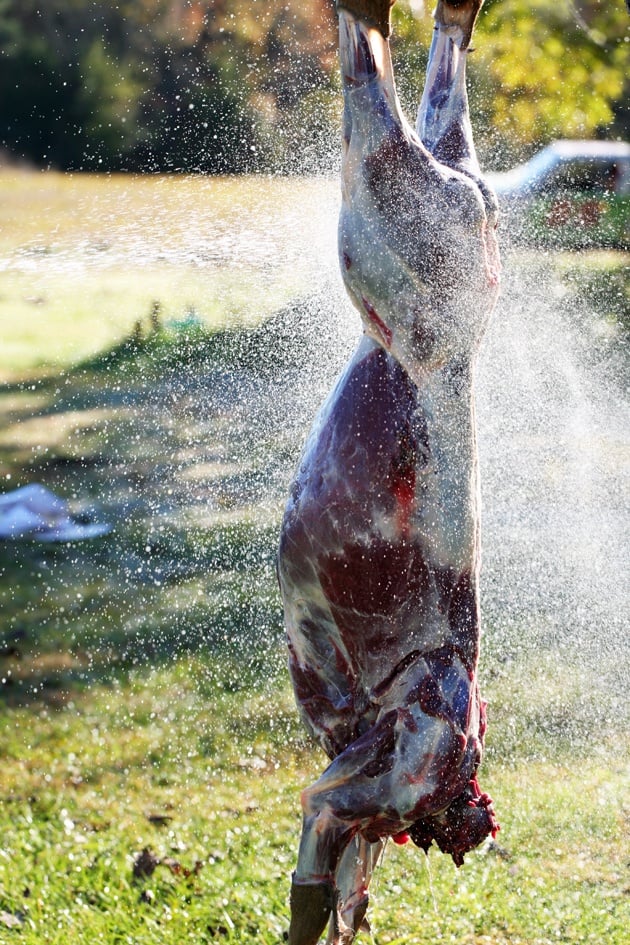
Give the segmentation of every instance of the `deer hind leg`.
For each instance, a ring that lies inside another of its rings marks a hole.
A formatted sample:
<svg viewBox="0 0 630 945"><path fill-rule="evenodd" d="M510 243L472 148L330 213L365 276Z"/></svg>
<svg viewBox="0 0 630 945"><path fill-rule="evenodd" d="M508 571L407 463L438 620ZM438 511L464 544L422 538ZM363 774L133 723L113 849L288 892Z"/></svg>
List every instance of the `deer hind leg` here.
<svg viewBox="0 0 630 945"><path fill-rule="evenodd" d="M476 178L481 176L474 145L466 85L466 50L461 50L458 40L461 33L459 26L444 25L437 17L443 4L436 10L436 22L427 67L425 85L417 116L416 130L424 145L439 162Z"/></svg>
<svg viewBox="0 0 630 945"><path fill-rule="evenodd" d="M459 45L462 50L467 49L470 43L475 23L484 0L439 0L434 16L437 23L448 28L456 34L459 41Z"/></svg>
<svg viewBox="0 0 630 945"><path fill-rule="evenodd" d="M337 756L317 781L302 792L303 826L297 865L292 882L289 945L316 945L327 924L331 922L330 945L349 945L363 922L368 901L367 890L372 870L385 837L399 833L418 819L419 814L443 806L461 790L460 781L466 782L474 760L466 750L466 739L454 720L427 717L417 704L400 710L389 710L367 731Z"/></svg>
<svg viewBox="0 0 630 945"><path fill-rule="evenodd" d="M380 91L373 89L366 102L362 100L362 107L374 108L376 103L373 99L374 94L384 94L392 100L396 99L395 87L388 39L389 29L383 29L375 24L374 18L363 16L359 11L363 4L357 2L339 10L339 48L342 85L347 105L348 94L378 79L381 85Z"/></svg>
<svg viewBox="0 0 630 945"><path fill-rule="evenodd" d="M484 235L489 275L493 281L498 280L501 267L495 232L499 217L497 197L483 177L475 151L466 85L466 62L472 30L483 0L464 0L460 2L439 0L435 15L436 24L429 56L425 86L417 117L416 130L423 144L440 163L464 174L475 182L483 198L487 219Z"/></svg>
<svg viewBox="0 0 630 945"><path fill-rule="evenodd" d="M351 13L356 19L376 28L387 39L391 32L390 15L391 9L397 0L337 0L336 6L338 10L345 10Z"/></svg>
<svg viewBox="0 0 630 945"><path fill-rule="evenodd" d="M472 703L469 691L469 681L461 667L445 669L443 680L422 664L410 676L410 691L395 708L385 709L375 724L336 757L317 781L302 792L303 829L294 881L304 884L323 882L333 883L345 850L358 834L370 844L403 831L418 818L442 808L463 789L470 776L478 749L476 739L467 732ZM422 709L428 698L431 693L431 714Z"/></svg>

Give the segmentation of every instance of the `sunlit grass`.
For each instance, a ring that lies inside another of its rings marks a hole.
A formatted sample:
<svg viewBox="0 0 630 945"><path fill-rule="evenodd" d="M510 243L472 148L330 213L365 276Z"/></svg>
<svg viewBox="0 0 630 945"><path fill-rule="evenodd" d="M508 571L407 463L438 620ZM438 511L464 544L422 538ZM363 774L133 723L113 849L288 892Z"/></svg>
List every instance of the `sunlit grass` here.
<svg viewBox="0 0 630 945"><path fill-rule="evenodd" d="M67 366L95 355L138 330L148 333L154 303L159 303L159 317L166 326L194 319L211 328L255 323L279 308L298 288L288 276L284 284L274 286L264 300L253 305L253 274L227 270L202 273L174 265L138 267L133 264L126 268L119 265L113 268L64 273L56 271L44 274L6 273L1 276L0 323L3 334L0 376L8 379Z"/></svg>
<svg viewBox="0 0 630 945"><path fill-rule="evenodd" d="M308 750L284 681L258 672L240 685L225 660L179 660L171 669L133 672L123 685L93 687L58 711L41 704L6 714L2 735L4 764L0 784L4 799L0 864L0 907L17 918L20 940L28 943L96 940L156 943L186 941L280 942L288 924L287 893L299 832L298 790L321 770L322 755ZM455 941L496 945L605 942L623 945L628 916L623 837L627 780L621 761L613 766L578 756L562 755L554 761L485 765L484 784L493 794L504 826L496 842L469 856L461 871L434 851L428 858L414 847L389 847L374 883L374 943ZM146 847L160 863L149 877L134 877L133 864Z"/></svg>

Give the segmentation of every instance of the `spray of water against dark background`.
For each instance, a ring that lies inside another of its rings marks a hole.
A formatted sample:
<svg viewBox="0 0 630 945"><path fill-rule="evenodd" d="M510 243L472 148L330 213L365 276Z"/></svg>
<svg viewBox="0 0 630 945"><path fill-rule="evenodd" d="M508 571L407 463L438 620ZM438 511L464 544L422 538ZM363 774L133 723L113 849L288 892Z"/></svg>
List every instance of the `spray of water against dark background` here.
<svg viewBox="0 0 630 945"><path fill-rule="evenodd" d="M630 655L627 618L628 444L627 353L622 332L574 290L571 278L563 278L549 253L507 249L503 291L483 346L477 373L477 413L482 482L482 601L485 666L518 672L526 695L528 673L533 680L572 673L571 691L559 689L544 707L528 706L527 719L575 742L588 743L595 728L601 733L626 726L629 718L624 686ZM297 450L320 399L324 398L360 333L359 321L345 297L334 267L321 273L322 288L293 312L295 369L282 396L283 425Z"/></svg>

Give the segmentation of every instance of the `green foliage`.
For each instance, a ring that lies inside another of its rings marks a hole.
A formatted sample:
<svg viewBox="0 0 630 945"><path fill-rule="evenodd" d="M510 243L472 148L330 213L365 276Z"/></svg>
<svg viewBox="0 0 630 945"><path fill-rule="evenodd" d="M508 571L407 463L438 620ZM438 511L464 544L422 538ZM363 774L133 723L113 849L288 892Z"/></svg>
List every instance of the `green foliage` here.
<svg viewBox="0 0 630 945"><path fill-rule="evenodd" d="M86 50L81 62L83 79L76 99L82 112L86 116L83 132L88 142L99 142L97 161L105 161L107 166L112 165L134 146L139 116L139 98L142 88L129 63L118 62L102 38L96 38Z"/></svg>
<svg viewBox="0 0 630 945"><path fill-rule="evenodd" d="M588 138L613 123L615 103L621 103L628 90L627 78L630 59L627 40L628 14L621 2L603 2L599 0L510 0L489 0L479 23L477 71L483 75L482 96L492 104L486 107L496 148L503 137L517 145L529 146L558 137Z"/></svg>
<svg viewBox="0 0 630 945"><path fill-rule="evenodd" d="M185 2L150 0L113 4L88 0L62 0L52 5L33 0L0 0L0 144L36 163L69 169L194 170L217 173L270 169L303 172L330 168L337 150L340 106L334 6L330 1L236 0ZM479 21L476 52L471 63L471 98L482 153L516 155L556 136L590 137L608 130L623 135L628 133L623 103L628 96L628 16L620 0L608 3L601 0L488 0ZM393 12L393 49L404 107L412 116L419 98L432 26L429 5L399 1Z"/></svg>
<svg viewBox="0 0 630 945"><path fill-rule="evenodd" d="M63 0L52 8L33 1L2 0L0 11L0 95L7 104L0 120L0 140L8 149L42 164L68 169L195 170L216 173L262 170L273 164L299 169L300 148L289 134L284 147L274 134L293 122L302 137L305 129L302 100L315 90L329 88L331 71L325 50L332 46L332 31L321 32L321 16L332 17L329 7L312 3L305 12L297 5L291 15L279 0L256 9L237 0L223 3L176 3L157 0L112 5L81 0ZM320 118L329 132L325 110Z"/></svg>
<svg viewBox="0 0 630 945"><path fill-rule="evenodd" d="M627 41L630 21L622 0L557 0L486 0L476 28L474 48L469 64L470 102L478 148L485 162L507 165L552 139L564 137L628 136L627 113L622 109L629 93L630 47ZM424 4L424 15L412 15L409 5L398 3L393 12L394 33L392 44L401 97L408 113L414 114L422 87L426 53L430 39L429 4Z"/></svg>

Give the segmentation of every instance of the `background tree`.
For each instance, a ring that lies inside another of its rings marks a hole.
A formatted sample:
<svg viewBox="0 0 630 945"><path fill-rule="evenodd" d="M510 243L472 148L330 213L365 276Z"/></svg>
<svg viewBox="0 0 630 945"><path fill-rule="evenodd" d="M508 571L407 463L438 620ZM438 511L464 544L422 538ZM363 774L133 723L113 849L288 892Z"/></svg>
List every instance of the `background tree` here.
<svg viewBox="0 0 630 945"><path fill-rule="evenodd" d="M287 172L329 170L337 161L340 100L333 0L117 0L0 0L0 146L39 165L73 169L177 170L222 173L272 169ZM556 136L628 135L629 17L622 0L488 0L478 28L478 51L470 58L471 100L477 133L487 163L506 164ZM393 49L403 102L412 118L421 89L432 25L429 7L420 0L400 0L394 9Z"/></svg>
<svg viewBox="0 0 630 945"><path fill-rule="evenodd" d="M476 27L476 46L469 63L470 100L476 139L485 163L507 166L554 138L627 137L630 132L627 101L630 93L630 18L623 0L487 0ZM415 109L421 90L431 27L428 13L433 5L419 1L397 4L392 11L395 31L392 42L398 74L402 76L399 91L408 110Z"/></svg>
<svg viewBox="0 0 630 945"><path fill-rule="evenodd" d="M511 150L528 150L555 137L585 138L608 135L627 135L622 106L627 97L630 60L629 33L630 18L622 0L488 0L480 25L477 71L480 93L478 99L483 99L488 144L499 152L504 140Z"/></svg>

